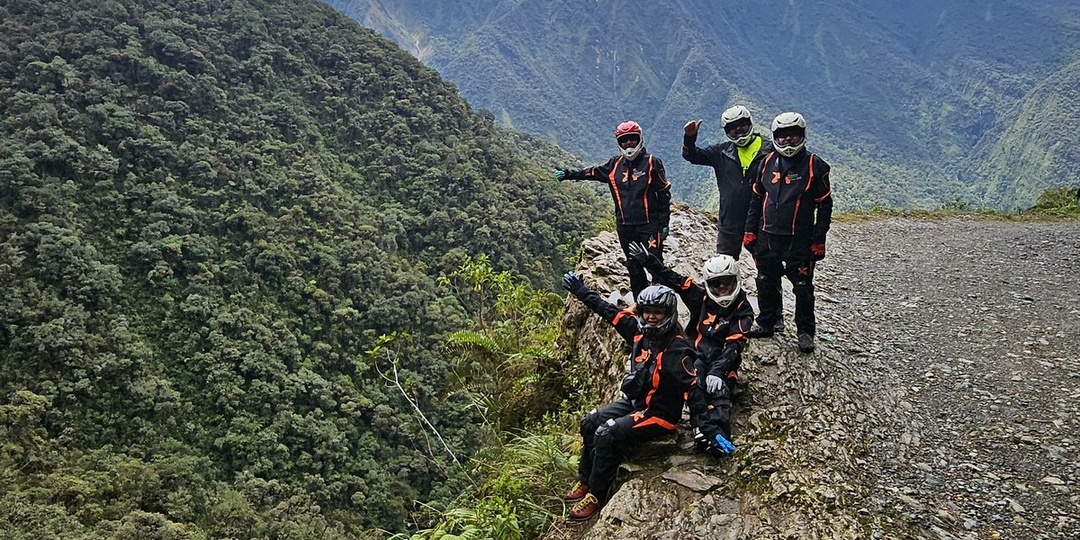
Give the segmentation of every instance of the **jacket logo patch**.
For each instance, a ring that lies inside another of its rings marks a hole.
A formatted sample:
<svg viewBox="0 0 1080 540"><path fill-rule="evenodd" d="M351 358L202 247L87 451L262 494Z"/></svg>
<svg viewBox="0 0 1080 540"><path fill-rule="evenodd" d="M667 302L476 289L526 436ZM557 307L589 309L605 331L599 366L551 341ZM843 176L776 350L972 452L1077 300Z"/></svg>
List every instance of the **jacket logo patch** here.
<svg viewBox="0 0 1080 540"><path fill-rule="evenodd" d="M634 363L639 364L646 361L649 356L649 350L642 349L639 355L634 358Z"/></svg>
<svg viewBox="0 0 1080 540"><path fill-rule="evenodd" d="M777 184L779 181L781 176L779 171L774 171L773 173L773 177L771 181L772 184Z"/></svg>

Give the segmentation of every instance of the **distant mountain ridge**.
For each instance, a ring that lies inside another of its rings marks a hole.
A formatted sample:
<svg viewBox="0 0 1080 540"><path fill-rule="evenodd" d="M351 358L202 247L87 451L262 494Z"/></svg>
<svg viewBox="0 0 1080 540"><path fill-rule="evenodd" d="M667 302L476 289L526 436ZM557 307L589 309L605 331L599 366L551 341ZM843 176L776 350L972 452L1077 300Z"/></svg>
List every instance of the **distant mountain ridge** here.
<svg viewBox="0 0 1080 540"><path fill-rule="evenodd" d="M1066 0L968 2L955 0L865 4L856 0L736 3L682 0L659 3L606 2L562 3L491 0L476 2L325 0L330 5L390 37L455 83L474 106L489 109L501 123L548 138L594 162L615 153L610 131L621 119L634 118L644 125L648 148L665 159L680 197L706 207L715 203L715 188L708 170L684 164L678 156L682 124L692 118L705 118L701 143L721 140L718 114L731 103L747 103L763 128L782 110L800 110L810 123L810 144L834 163L838 203L843 207L927 207L958 201L1005 209L1031 204L1043 187L1077 182L1064 152L1014 159L1009 149L1052 140L1068 148L1080 145L1077 132L1021 129L1038 107L1062 104L1054 118L1077 125L1080 105L1069 90L1080 85L1070 65L1080 54L1080 6Z"/></svg>

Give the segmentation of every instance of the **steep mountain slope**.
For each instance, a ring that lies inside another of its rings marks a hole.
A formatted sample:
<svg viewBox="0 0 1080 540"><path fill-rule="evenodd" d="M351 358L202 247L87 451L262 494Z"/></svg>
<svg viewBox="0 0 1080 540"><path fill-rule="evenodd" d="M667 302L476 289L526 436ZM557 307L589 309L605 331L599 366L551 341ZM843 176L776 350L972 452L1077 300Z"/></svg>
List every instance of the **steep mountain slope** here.
<svg viewBox="0 0 1080 540"><path fill-rule="evenodd" d="M1080 61L1076 61L1047 77L1028 93L1016 108L1015 121L1005 126L1000 136L992 139L979 149L969 174L979 180L977 196L983 200L994 201L1005 207L1025 205L1049 187L1060 185L1080 186L1080 174L1075 166L1080 160L1080 149L1075 140L1076 126L1080 126L1080 84Z"/></svg>
<svg viewBox="0 0 1080 540"><path fill-rule="evenodd" d="M490 109L503 124L549 137L594 162L614 152L610 128L626 117L637 119L645 127L648 146L668 161L680 196L704 204L715 191L707 171L683 164L677 156L682 124L689 118L705 117L705 139L719 140L718 113L732 102L748 103L763 126L781 110L801 110L811 123L811 143L836 164L838 201L843 206L933 206L959 198L1006 207L1011 201L982 196L987 182L983 176L965 174L983 157L972 151L1000 139L1007 145L1018 102L1048 74L1059 71L1080 53L1080 8L1064 0L1044 0L1035 5L1009 0L975 4L963 1L867 4L853 1L723 3L693 0L658 3L561 3L500 0L467 3L349 0L324 1L391 37L456 83L474 106ZM1020 178L1022 170L1004 163L993 165L996 176ZM1014 204L1031 204L1032 197L1021 197ZM1038 178L1035 183L1062 181Z"/></svg>
<svg viewBox="0 0 1080 540"><path fill-rule="evenodd" d="M471 314L438 279L470 257L487 254L497 270L513 270L544 286L559 276L569 247L596 220L597 199L587 188L553 183L512 147L517 140L539 153L544 147L497 129L492 118L474 113L448 83L393 44L320 3L304 0L45 2L14 0L0 6L0 322L0 538L134 538L134 531L158 530L162 538L354 538L368 528L403 530L416 501L439 503L455 496L468 480L456 462L469 456L481 440L475 410L446 391L450 359L441 350L448 332L467 327ZM425 427L414 410L442 410ZM445 449L428 439L435 428L450 441Z"/></svg>

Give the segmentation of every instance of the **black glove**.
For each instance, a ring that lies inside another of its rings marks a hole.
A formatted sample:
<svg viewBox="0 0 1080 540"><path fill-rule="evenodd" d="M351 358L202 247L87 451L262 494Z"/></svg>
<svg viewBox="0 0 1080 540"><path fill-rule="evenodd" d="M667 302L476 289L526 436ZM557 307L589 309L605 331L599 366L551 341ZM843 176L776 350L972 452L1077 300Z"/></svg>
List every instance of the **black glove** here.
<svg viewBox="0 0 1080 540"><path fill-rule="evenodd" d="M643 243L637 241L629 243L627 250L628 255L635 260L644 265L650 258L651 254Z"/></svg>
<svg viewBox="0 0 1080 540"><path fill-rule="evenodd" d="M563 287L573 295L579 298L589 292L588 288L581 277L576 275L572 272L566 272L563 277Z"/></svg>

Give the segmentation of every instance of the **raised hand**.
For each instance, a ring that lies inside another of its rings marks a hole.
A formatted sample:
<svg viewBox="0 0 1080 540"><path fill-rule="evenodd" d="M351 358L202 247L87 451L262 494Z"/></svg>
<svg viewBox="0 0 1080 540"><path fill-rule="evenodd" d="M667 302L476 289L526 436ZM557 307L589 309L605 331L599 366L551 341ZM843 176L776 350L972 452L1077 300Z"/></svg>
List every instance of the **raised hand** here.
<svg viewBox="0 0 1080 540"><path fill-rule="evenodd" d="M643 243L635 241L628 244L627 252L630 257L643 264L649 259L650 255L646 247Z"/></svg>
<svg viewBox="0 0 1080 540"><path fill-rule="evenodd" d="M572 272L566 272L563 277L563 287L573 295L580 298L589 291L582 278Z"/></svg>
<svg viewBox="0 0 1080 540"><path fill-rule="evenodd" d="M700 119L696 121L691 120L684 125L684 135L693 137L697 136L702 120Z"/></svg>

